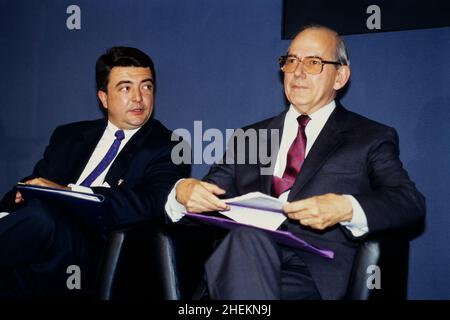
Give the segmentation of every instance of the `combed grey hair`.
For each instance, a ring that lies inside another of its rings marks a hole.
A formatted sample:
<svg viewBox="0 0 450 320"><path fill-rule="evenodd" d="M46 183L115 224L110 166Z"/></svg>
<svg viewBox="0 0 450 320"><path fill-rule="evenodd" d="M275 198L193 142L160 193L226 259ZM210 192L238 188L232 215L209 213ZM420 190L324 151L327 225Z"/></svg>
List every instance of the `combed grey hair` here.
<svg viewBox="0 0 450 320"><path fill-rule="evenodd" d="M338 35L337 36L337 40L338 42L336 48L335 57L336 61L342 64L343 65L350 65L350 61L347 48L346 47L345 43L342 38Z"/></svg>

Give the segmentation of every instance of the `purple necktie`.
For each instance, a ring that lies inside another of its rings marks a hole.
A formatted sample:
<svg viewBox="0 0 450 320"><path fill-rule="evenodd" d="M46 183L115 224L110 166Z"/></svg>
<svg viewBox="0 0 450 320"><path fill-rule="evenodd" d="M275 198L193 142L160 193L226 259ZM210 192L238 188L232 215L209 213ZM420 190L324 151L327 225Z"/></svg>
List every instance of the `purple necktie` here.
<svg viewBox="0 0 450 320"><path fill-rule="evenodd" d="M297 135L290 147L287 156L286 167L282 177L273 176L272 185L272 195L275 197L279 197L283 193L291 188L294 183L298 173L299 173L304 161L305 157L306 146L307 140L305 132L305 128L309 121L310 121L310 117L306 115L300 115L297 119L299 125Z"/></svg>
<svg viewBox="0 0 450 320"><path fill-rule="evenodd" d="M83 186L89 187L95 180L108 166L117 154L118 152L121 141L124 139L124 134L123 130L117 130L115 133L116 138L106 154L100 162L96 167L84 180L81 184Z"/></svg>

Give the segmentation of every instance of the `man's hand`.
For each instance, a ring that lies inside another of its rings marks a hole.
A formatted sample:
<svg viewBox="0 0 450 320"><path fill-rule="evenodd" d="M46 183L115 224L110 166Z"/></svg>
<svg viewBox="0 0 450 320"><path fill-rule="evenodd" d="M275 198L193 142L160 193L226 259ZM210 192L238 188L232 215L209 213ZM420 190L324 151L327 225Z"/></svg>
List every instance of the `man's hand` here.
<svg viewBox="0 0 450 320"><path fill-rule="evenodd" d="M24 182L25 184L32 185L36 185L41 186L50 187L58 189L71 190L69 187L60 185L44 178L38 177L40 178L35 178ZM15 199L15 203L19 203L25 200L19 191L16 194Z"/></svg>
<svg viewBox="0 0 450 320"><path fill-rule="evenodd" d="M225 193L225 191L216 185L191 178L187 178L179 183L176 188L176 199L179 203L183 204L187 211L190 212L197 213L213 211L219 211L229 210L229 206L217 197L217 195L221 195Z"/></svg>
<svg viewBox="0 0 450 320"><path fill-rule="evenodd" d="M20 192L18 191L17 190L15 197L15 203L17 203L17 204L23 201L24 201L24 199Z"/></svg>
<svg viewBox="0 0 450 320"><path fill-rule="evenodd" d="M330 193L326 194L288 203L283 206L284 213L287 213L289 218L299 220L299 223L305 226L308 226L314 229L322 230L343 221L351 221L353 214L353 210L351 202L347 197L340 195Z"/></svg>

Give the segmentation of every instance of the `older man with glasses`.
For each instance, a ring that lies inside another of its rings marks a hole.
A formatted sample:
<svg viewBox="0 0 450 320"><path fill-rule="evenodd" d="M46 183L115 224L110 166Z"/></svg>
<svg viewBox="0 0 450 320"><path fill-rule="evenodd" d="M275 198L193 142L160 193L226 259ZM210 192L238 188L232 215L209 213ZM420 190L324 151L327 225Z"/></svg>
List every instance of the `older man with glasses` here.
<svg viewBox="0 0 450 320"><path fill-rule="evenodd" d="M293 40L286 55L278 58L284 76L284 90L291 107L279 115L243 129L279 129L282 133L272 176L260 174L261 163L251 164L226 161L213 166L204 180L186 179L179 181L173 189L166 204L166 211L173 221L181 219L183 211L199 213L226 210L228 206L221 198L232 197L255 191L266 193L285 201L283 208L289 219L282 226L299 237L319 247L331 249L336 253L333 260L276 243L269 233L256 229L239 228L229 232L206 263L203 292L213 299L340 299L344 296L358 242L367 235L381 231L404 228L423 220L425 213L424 199L408 176L399 158L398 136L394 129L347 110L336 100L337 92L345 86L350 76L349 60L344 42L335 31L323 26L314 25L302 29ZM228 149L226 157L238 156Z"/></svg>

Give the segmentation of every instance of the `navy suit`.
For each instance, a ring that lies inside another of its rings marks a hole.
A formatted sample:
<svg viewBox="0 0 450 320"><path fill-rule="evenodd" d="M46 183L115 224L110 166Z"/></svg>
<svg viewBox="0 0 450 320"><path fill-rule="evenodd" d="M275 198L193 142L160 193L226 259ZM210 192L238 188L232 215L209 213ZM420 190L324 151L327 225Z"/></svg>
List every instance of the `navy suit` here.
<svg viewBox="0 0 450 320"><path fill-rule="evenodd" d="M288 202L328 193L349 194L355 197L365 212L370 233L402 228L423 220L425 212L425 204L423 196L419 193L403 168L399 158L398 138L395 130L349 111L338 103L308 154L289 194ZM315 230L299 225L298 221L287 221L284 226L290 231L317 246L332 249L335 253L335 260L330 260L302 251L296 253L306 265L321 297L325 299L335 299L342 298L346 290L354 256L359 241L348 230L339 224L321 231ZM232 197L256 191L270 194L272 175L260 175L260 169L267 165L260 162L256 164L249 164L248 145L246 145L246 164L218 164L213 166L204 180L216 184L227 191L226 197ZM223 260L218 253L207 267L214 279L208 279L210 288L217 292L227 289L221 287L219 269L219 265L227 259L227 251L223 250ZM277 116L246 127L244 131L251 129L278 129L282 131L286 112ZM235 150L228 150L225 158L236 160ZM268 139L262 142L270 150L271 140L268 134ZM272 150L272 158L275 162L277 150ZM249 289L242 287L242 292ZM266 239L256 239L260 242ZM248 277L249 273L241 276Z"/></svg>
<svg viewBox="0 0 450 320"><path fill-rule="evenodd" d="M71 294L66 287L66 269L68 265L75 264L81 266L83 286L89 292L95 282L95 272L104 242L105 235L112 229L123 225L151 219L160 219L164 217L163 209L166 198L173 184L179 179L189 175L190 165L175 165L171 160L171 150L175 143L171 141L171 132L158 121L151 118L130 140L121 151L111 166L105 178L111 188L101 187L92 187L95 193L101 194L105 196L104 210L85 212L48 201L30 200L20 205L14 205L14 189L6 194L1 203L1 210L13 213L0 220L0 268L7 271L0 273L0 296L49 296ZM76 182L91 156L107 125L107 119L72 123L56 128L45 151L43 158L37 163L31 176L22 180L27 180L34 177L42 177L62 185Z"/></svg>

